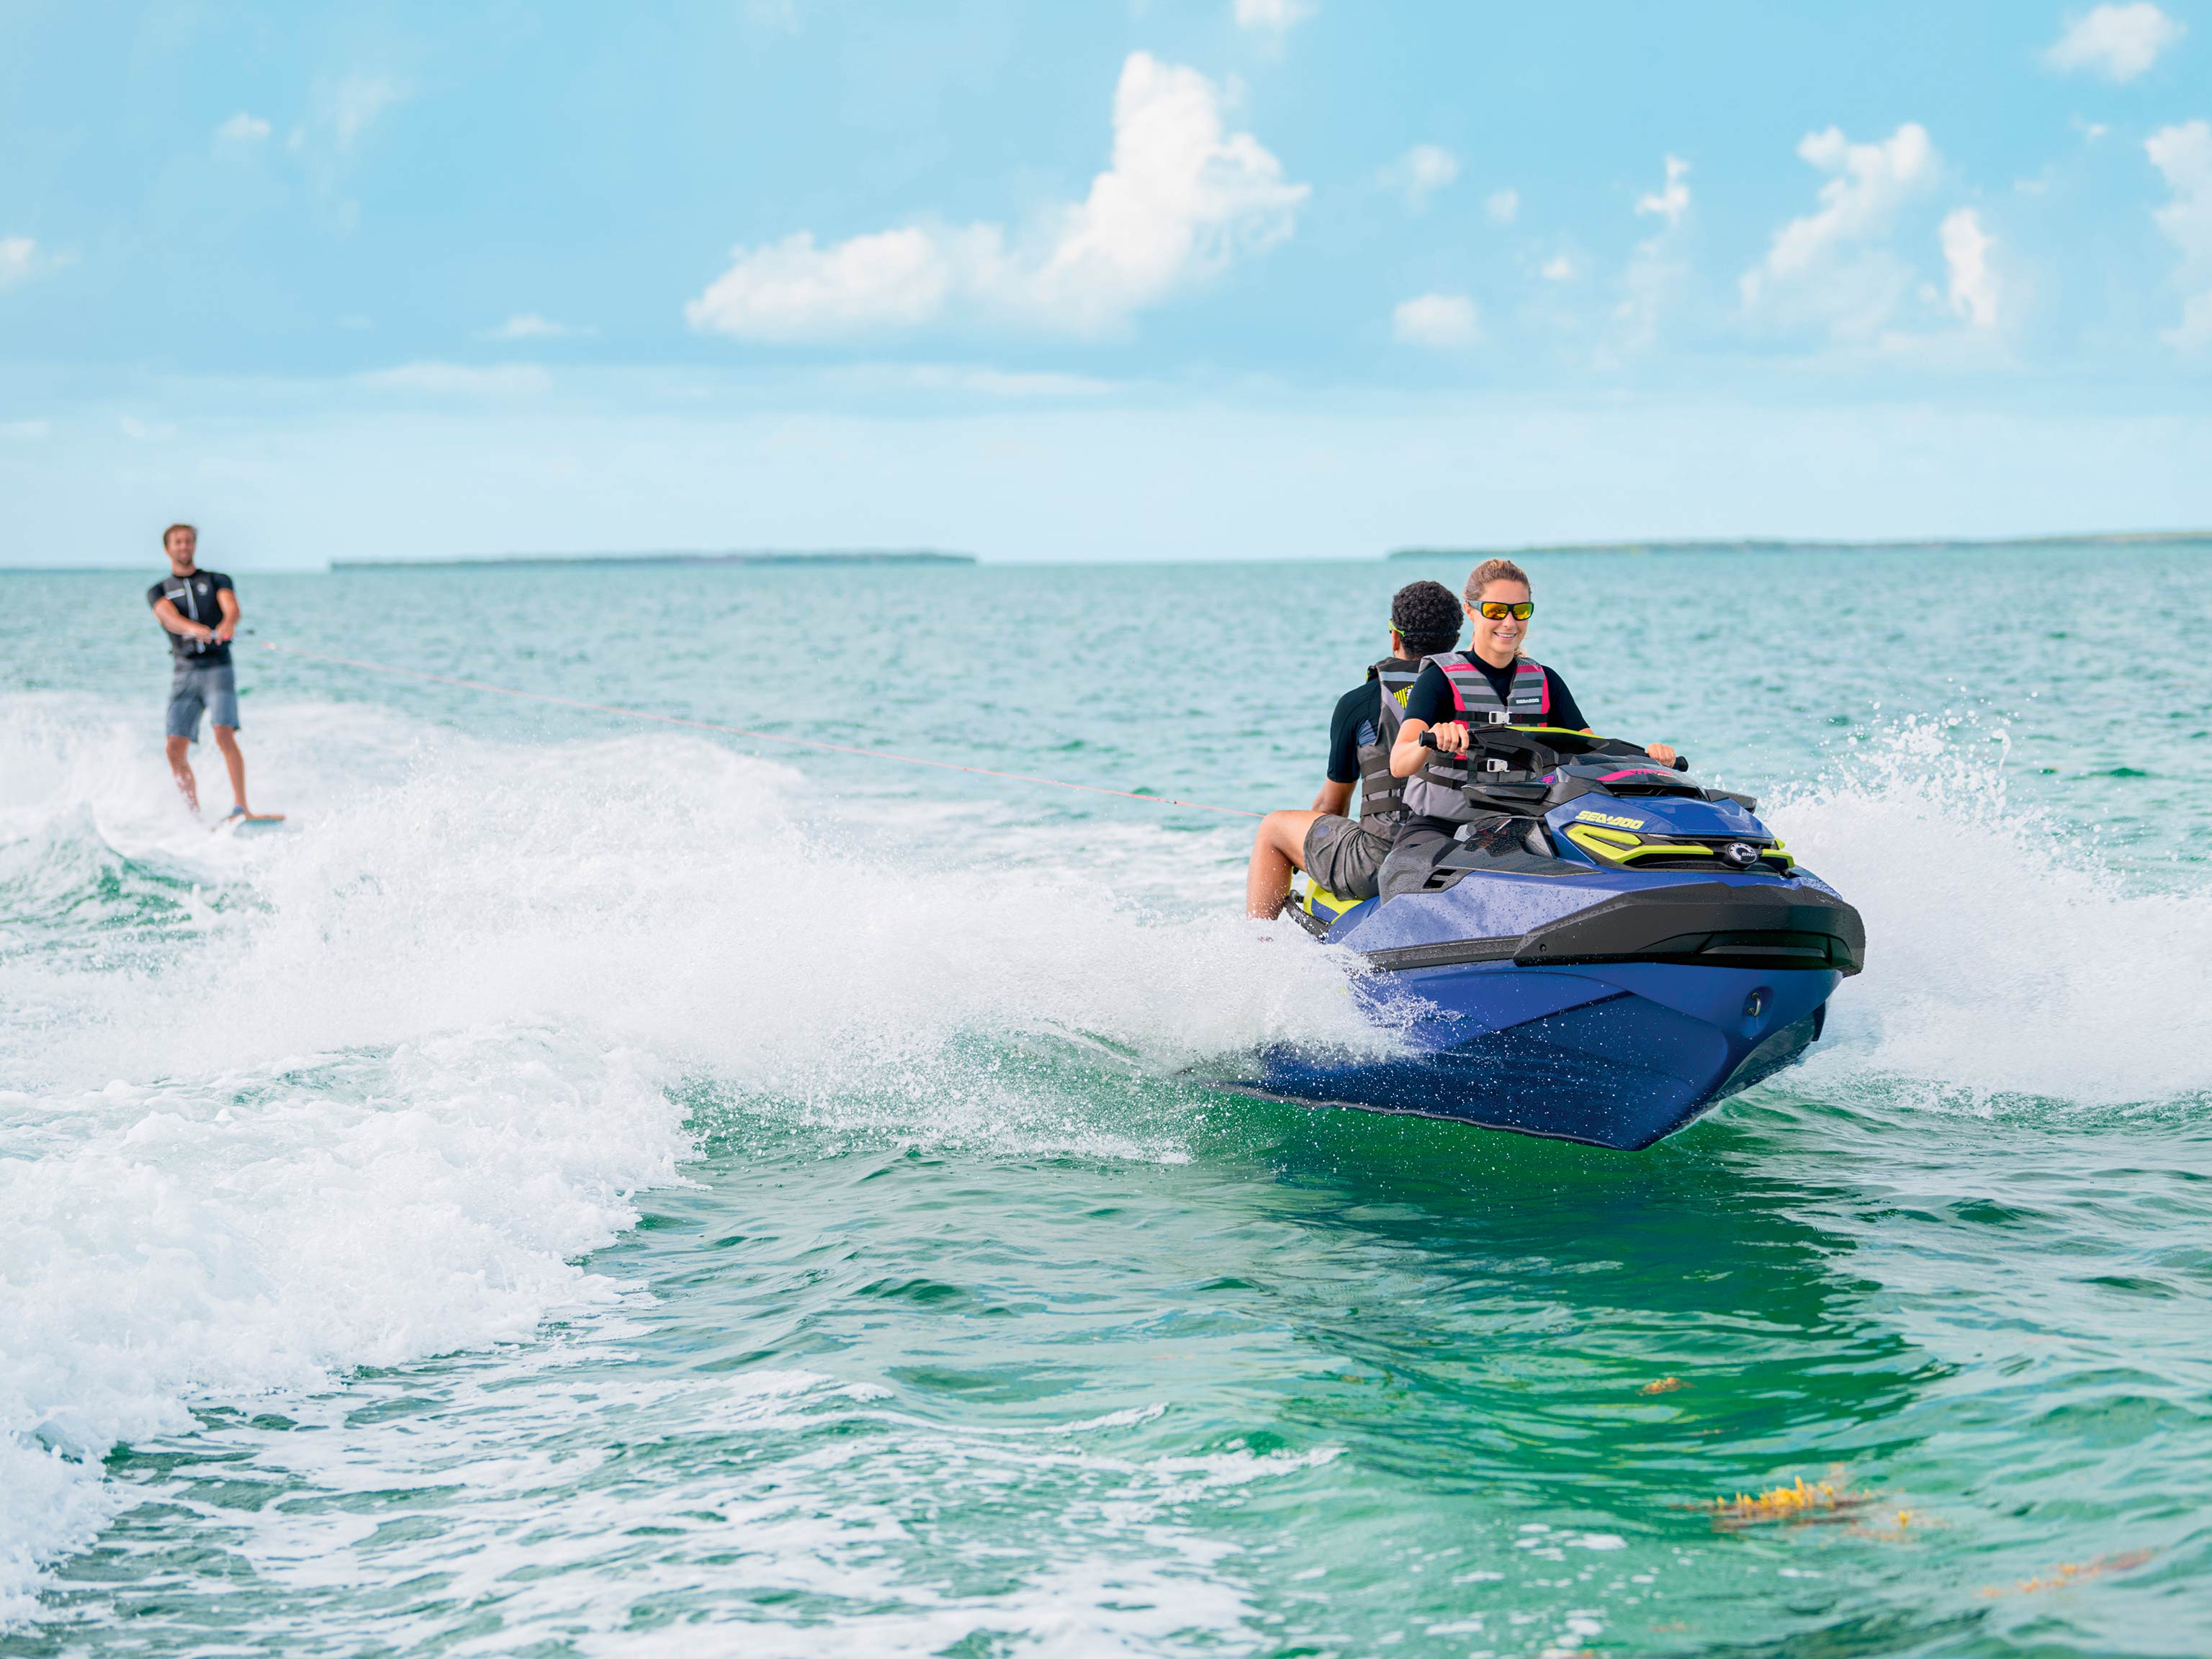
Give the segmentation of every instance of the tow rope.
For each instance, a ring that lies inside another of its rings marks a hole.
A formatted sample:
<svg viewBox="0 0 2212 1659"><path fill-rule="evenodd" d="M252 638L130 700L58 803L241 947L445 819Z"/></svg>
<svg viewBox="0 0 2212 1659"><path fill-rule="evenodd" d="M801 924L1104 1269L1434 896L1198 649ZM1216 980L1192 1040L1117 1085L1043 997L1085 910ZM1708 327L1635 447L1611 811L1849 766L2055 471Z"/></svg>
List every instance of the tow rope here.
<svg viewBox="0 0 2212 1659"><path fill-rule="evenodd" d="M1263 813L1025 774L1010 772L775 733L714 722L578 700L382 664L367 662L262 641L260 648L300 659L346 667L368 673L398 677L586 711L732 735L813 750L886 761L1249 818L1261 818Z"/></svg>

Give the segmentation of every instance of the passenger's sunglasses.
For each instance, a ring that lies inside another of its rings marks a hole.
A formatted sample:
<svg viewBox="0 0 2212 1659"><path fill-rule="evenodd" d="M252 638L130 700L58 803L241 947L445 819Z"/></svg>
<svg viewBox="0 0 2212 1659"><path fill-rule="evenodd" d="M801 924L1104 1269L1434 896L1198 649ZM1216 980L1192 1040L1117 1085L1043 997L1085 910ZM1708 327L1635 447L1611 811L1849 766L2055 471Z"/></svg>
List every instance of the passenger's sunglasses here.
<svg viewBox="0 0 2212 1659"><path fill-rule="evenodd" d="M1534 608L1533 602L1513 603L1486 601L1480 603L1477 608L1483 617L1489 620L1502 620L1510 616L1517 620L1525 621L1532 617Z"/></svg>

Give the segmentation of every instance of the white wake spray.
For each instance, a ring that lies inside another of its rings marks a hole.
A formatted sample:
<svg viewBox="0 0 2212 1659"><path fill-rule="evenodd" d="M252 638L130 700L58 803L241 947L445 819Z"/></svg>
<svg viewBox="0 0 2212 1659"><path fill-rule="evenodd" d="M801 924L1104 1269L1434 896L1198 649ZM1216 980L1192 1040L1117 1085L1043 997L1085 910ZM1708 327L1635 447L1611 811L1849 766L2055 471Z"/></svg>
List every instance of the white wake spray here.
<svg viewBox="0 0 2212 1659"><path fill-rule="evenodd" d="M2078 834L2015 802L2006 787L2003 745L1978 731L1960 736L1935 721L1911 720L1896 728L1816 784L1768 804L1763 814L1797 856L1862 910L1869 937L1867 969L1837 995L1830 1041L1790 1085L1817 1094L1836 1085L1979 1109L2010 1098L2112 1105L2175 1101L2212 1092L2212 1054L2203 1041L2205 1008L2212 1006L2212 887L2182 869L2160 891L2117 876Z"/></svg>
<svg viewBox="0 0 2212 1659"><path fill-rule="evenodd" d="M40 1565L88 1542L115 1501L95 1462L112 1445L188 1426L193 1401L320 1387L349 1369L528 1337L549 1315L605 1304L616 1289L574 1264L635 1222L636 1191L678 1178L695 1133L669 1085L690 1077L842 1123L1028 1151L1046 1144L1102 1156L1178 1157L1177 1125L1103 1123L999 1067L1025 1044L1076 1049L1151 1078L1286 1036L1369 1042L1337 960L1291 936L1268 942L1231 913L1149 918L1121 902L1079 847L1058 863L963 863L958 823L921 803L909 838L870 825L828 839L793 822L799 775L692 738L661 734L541 747L474 743L361 708L254 709L256 793L297 814L299 832L234 842L185 819L139 731L94 700L23 697L0 709L1 1075L0 1319L0 1617L25 1615Z"/></svg>
<svg viewBox="0 0 2212 1659"><path fill-rule="evenodd" d="M1224 843L1107 818L1015 848L1007 820L926 800L884 803L839 830L797 816L821 801L797 773L680 735L535 746L477 743L357 706L253 709L257 793L299 815L299 833L234 842L185 819L139 729L101 701L46 696L0 699L0 1618L27 1614L40 1565L91 1540L117 1499L92 1462L112 1445L186 1426L193 1401L320 1387L350 1369L528 1337L550 1315L605 1304L618 1291L574 1264L634 1222L638 1190L678 1179L696 1134L671 1085L696 1079L811 1123L1024 1152L1048 1146L1105 1157L1181 1157L1173 1116L1131 1121L1006 1062L1026 1050L1079 1054L1152 1080L1282 1039L1370 1044L1338 960L1291 936L1267 941L1236 918L1219 877ZM1997 750L1911 726L1819 783L1771 805L1770 821L1867 916L1870 966L1839 994L1830 1040L1790 1085L1801 1092L1983 1104L2008 1097L2103 1103L2173 1100L2212 1088L2196 1030L2212 981L2212 896L2185 874L2155 894L2113 877L2074 840L2008 802ZM1119 890L1183 867L1203 902L1147 915Z"/></svg>

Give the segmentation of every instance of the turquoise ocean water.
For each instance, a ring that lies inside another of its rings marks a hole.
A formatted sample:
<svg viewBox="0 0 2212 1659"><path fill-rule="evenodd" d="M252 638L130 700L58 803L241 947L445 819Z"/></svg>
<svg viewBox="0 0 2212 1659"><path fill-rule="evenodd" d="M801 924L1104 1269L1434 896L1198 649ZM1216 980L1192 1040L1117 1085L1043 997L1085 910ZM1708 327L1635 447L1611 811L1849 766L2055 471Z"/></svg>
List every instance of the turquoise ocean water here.
<svg viewBox="0 0 2212 1659"><path fill-rule="evenodd" d="M1871 942L1814 1057L1642 1156L1242 1098L1208 1085L1267 1041L1350 1029L1344 966L1298 935L1239 920L1243 820L772 747L242 651L253 796L294 823L254 841L210 836L174 803L158 756L165 659L141 596L155 574L0 576L13 628L0 688L0 1654L890 1655L2201 1655L2212 1650L2212 547L2146 550L1539 557L1533 645L1607 732L1678 743L1708 778L1759 793L1798 855L1862 907ZM1257 809L1311 799L1328 704L1380 650L1389 592L1459 563L1326 566L423 571L240 578L254 640L611 703ZM1711 1504L1804 1480L1837 1495L1812 1517L1725 1524Z"/></svg>

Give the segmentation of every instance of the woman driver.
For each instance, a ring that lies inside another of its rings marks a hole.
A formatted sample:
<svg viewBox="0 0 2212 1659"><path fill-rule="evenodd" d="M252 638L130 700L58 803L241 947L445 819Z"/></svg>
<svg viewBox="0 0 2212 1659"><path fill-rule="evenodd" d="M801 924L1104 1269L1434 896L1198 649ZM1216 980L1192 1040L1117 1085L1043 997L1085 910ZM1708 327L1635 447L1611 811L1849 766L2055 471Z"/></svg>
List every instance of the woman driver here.
<svg viewBox="0 0 2212 1659"><path fill-rule="evenodd" d="M1464 590L1465 611L1474 628L1470 650L1431 658L1410 690L1389 760L1391 773L1406 780L1403 819L1380 884L1383 896L1419 886L1468 811L1461 788L1468 778L1468 714L1481 723L1560 727L1595 735L1566 684L1554 672L1527 657L1523 649L1534 607L1527 574L1510 560L1492 557L1474 568ZM1671 766L1677 753L1669 744L1654 743L1645 750L1653 759ZM1421 737L1433 730L1435 753L1423 748Z"/></svg>

